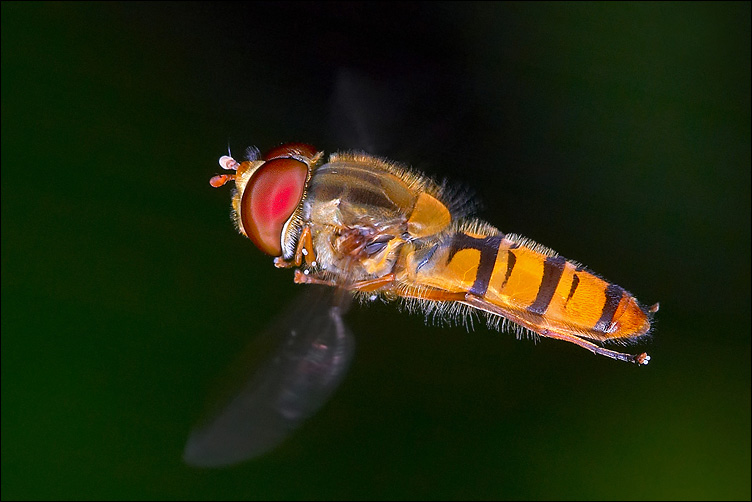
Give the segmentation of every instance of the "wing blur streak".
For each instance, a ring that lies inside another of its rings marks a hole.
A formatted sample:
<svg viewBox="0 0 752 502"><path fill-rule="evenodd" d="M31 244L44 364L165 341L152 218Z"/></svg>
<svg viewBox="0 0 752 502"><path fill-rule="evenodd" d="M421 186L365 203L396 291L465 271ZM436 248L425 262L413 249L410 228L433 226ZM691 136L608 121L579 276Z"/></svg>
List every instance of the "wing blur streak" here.
<svg viewBox="0 0 752 502"><path fill-rule="evenodd" d="M183 459L188 465L199 467L218 467L227 466L262 455L275 447L325 403L340 383L349 366L354 350L354 340L342 317L349 305L350 297L345 291L323 286L306 286L303 291L277 320L270 325L262 336L276 345L271 354L265 357L257 371L241 381L240 388L218 407L218 411L193 429L185 447Z"/></svg>

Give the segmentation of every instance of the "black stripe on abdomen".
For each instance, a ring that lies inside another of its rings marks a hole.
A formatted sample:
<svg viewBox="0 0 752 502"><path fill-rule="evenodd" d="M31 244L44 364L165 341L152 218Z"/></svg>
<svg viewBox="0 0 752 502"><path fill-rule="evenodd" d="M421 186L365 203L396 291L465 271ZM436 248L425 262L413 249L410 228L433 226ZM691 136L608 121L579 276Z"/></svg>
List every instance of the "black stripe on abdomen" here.
<svg viewBox="0 0 752 502"><path fill-rule="evenodd" d="M566 261L562 256L548 256L543 265L543 275L535 301L526 309L530 312L540 314L544 314L549 306L562 275Z"/></svg>
<svg viewBox="0 0 752 502"><path fill-rule="evenodd" d="M516 263L516 256L511 250L507 250L507 267L504 280L501 286L500 285L500 290L505 287L511 275Z"/></svg>
<svg viewBox="0 0 752 502"><path fill-rule="evenodd" d="M497 235L481 238L475 238L463 233L458 233L453 236L449 258L449 262L457 252L464 249L475 249L481 252L475 280L468 292L474 295L481 296L486 294L494 268L499 247L504 236L502 235Z"/></svg>
<svg viewBox="0 0 752 502"><path fill-rule="evenodd" d="M624 295L624 290L620 286L613 284L609 284L606 289L605 294L605 301L600 319L595 323L594 330L606 333L613 320L614 315Z"/></svg>
<svg viewBox="0 0 752 502"><path fill-rule="evenodd" d="M578 286L580 281L579 276L575 273L573 276L573 278L569 293L565 302L565 306L573 296Z"/></svg>
<svg viewBox="0 0 752 502"><path fill-rule="evenodd" d="M481 254L475 281L473 285L470 289L470 293L480 296L484 296L488 288L495 264L500 244L503 237L499 236L493 236L484 239L484 244L480 251Z"/></svg>

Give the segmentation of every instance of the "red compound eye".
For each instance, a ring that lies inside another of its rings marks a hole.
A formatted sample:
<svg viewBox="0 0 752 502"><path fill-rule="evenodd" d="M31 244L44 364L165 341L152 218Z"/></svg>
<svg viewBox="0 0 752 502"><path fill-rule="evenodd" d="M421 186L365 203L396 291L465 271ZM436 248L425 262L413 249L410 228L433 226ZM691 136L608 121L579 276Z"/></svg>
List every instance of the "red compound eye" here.
<svg viewBox="0 0 752 502"><path fill-rule="evenodd" d="M275 158L264 163L253 175L245 187L240 204L241 223L245 232L256 246L265 253L274 256L281 256L281 237L283 226L293 213L302 198L308 173L307 165L297 160L289 158Z"/></svg>

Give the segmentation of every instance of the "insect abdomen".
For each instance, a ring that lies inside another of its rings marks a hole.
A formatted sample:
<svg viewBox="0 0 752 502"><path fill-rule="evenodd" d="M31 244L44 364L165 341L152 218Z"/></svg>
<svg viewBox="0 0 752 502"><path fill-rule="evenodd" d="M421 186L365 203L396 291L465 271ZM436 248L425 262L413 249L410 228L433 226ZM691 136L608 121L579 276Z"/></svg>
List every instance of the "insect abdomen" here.
<svg viewBox="0 0 752 502"><path fill-rule="evenodd" d="M454 293L465 292L479 300L471 305L493 314L497 314L536 332L551 330L597 340L631 339L646 334L650 328L650 321L647 314L632 295L617 285L609 283L574 262L570 261L543 247L516 236L497 233L487 235L459 230L430 251L430 260L425 260L416 267L413 279L422 286Z"/></svg>
<svg viewBox="0 0 752 502"><path fill-rule="evenodd" d="M499 246L488 287L483 296L490 303L511 309L525 312L524 317L549 328L581 336L600 340L633 338L647 333L650 327L648 318L633 296L617 285L609 283L579 265L560 256L538 251L505 238Z"/></svg>

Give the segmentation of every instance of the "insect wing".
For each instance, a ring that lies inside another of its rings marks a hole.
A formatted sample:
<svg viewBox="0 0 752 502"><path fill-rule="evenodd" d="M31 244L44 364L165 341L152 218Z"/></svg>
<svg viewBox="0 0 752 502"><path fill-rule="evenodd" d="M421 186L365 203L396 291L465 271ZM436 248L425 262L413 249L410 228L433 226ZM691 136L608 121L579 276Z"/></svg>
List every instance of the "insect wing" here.
<svg viewBox="0 0 752 502"><path fill-rule="evenodd" d="M262 338L276 346L254 373L241 380L242 385L217 407L218 411L193 429L185 447L183 458L187 464L198 467L220 467L234 464L264 454L279 444L327 401L342 379L348 368L354 351L354 340L342 317L349 305L350 297L345 291L327 287L308 285L305 290L275 322L268 327Z"/></svg>

